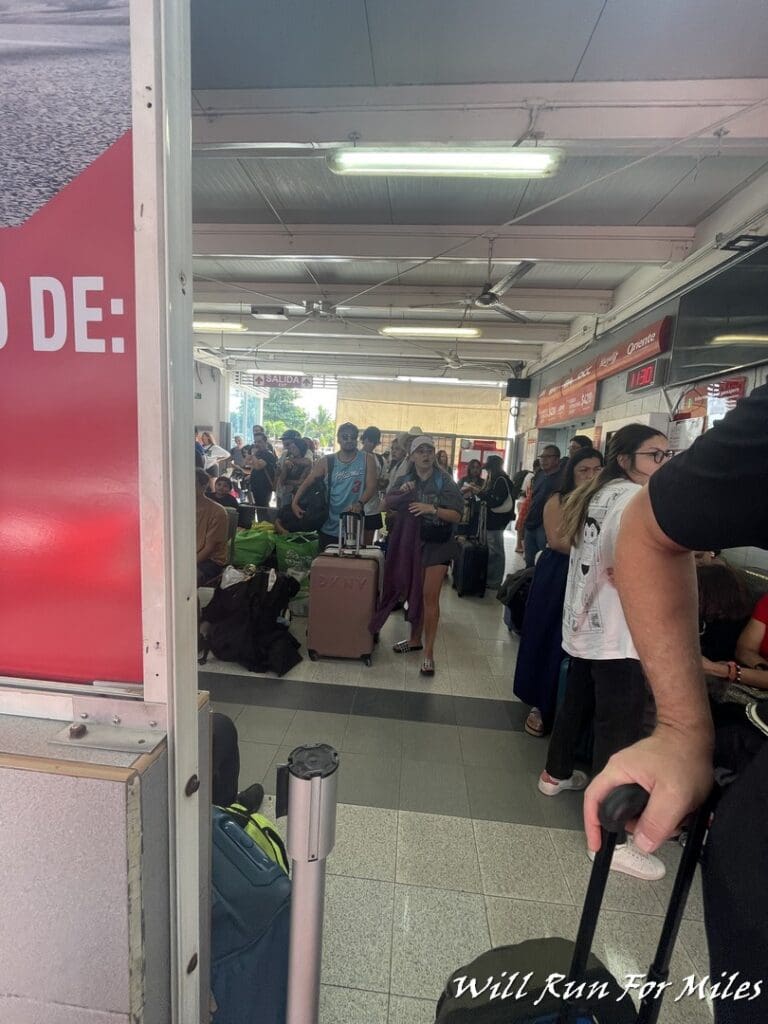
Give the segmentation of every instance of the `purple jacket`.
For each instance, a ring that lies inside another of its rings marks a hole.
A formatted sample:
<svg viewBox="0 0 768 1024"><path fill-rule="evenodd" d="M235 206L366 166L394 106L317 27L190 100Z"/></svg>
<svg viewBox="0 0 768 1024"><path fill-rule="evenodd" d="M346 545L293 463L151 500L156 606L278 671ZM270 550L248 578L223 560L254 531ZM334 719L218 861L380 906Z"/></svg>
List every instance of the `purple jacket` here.
<svg viewBox="0 0 768 1024"><path fill-rule="evenodd" d="M422 617L423 595L422 579L423 581L421 523L420 518L409 513L406 506L416 499L412 491L405 492L395 491L386 496L385 503L388 510L399 512L389 537L384 572L384 585L380 605L370 625L371 632L378 633L397 603L404 599L408 602L406 618L409 623L419 623Z"/></svg>

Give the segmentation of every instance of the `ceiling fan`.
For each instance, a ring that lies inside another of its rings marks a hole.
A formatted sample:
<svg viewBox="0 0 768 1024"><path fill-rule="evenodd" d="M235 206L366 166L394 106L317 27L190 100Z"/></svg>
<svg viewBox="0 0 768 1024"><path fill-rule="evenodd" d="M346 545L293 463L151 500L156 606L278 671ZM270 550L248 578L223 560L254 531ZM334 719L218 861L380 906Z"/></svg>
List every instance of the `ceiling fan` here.
<svg viewBox="0 0 768 1024"><path fill-rule="evenodd" d="M501 301L503 295L535 266L535 262L523 260L496 283L489 280L483 285L481 291L469 301L471 305L480 309L493 309L506 319L519 324L524 324L529 322L527 318ZM453 305L464 306L468 303L466 299L459 299L443 303L436 301L435 303L408 307L412 309L438 309Z"/></svg>

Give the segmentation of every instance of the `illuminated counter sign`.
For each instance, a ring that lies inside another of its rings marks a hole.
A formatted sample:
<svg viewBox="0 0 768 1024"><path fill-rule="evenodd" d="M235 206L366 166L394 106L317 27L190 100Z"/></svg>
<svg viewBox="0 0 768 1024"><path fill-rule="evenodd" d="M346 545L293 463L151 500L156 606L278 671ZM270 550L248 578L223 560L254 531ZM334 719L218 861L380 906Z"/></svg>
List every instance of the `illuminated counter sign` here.
<svg viewBox="0 0 768 1024"><path fill-rule="evenodd" d="M655 359L632 370L627 374L626 385L626 392L631 393L662 385L664 376L664 364L657 359Z"/></svg>

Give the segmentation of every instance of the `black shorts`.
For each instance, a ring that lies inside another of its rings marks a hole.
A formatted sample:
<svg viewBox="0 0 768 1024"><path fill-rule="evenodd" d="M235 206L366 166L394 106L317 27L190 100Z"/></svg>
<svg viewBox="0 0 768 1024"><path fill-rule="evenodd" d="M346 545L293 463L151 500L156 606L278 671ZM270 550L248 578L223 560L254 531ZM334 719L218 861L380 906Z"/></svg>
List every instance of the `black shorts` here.
<svg viewBox="0 0 768 1024"><path fill-rule="evenodd" d="M368 531L380 529L383 524L381 512L369 515L365 515L364 520L364 529Z"/></svg>

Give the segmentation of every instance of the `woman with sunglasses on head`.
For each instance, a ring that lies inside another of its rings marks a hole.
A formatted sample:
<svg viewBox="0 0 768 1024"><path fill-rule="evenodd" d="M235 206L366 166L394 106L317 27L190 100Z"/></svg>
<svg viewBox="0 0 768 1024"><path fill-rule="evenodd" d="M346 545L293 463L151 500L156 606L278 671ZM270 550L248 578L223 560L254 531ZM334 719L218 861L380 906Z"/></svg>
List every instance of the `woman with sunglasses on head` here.
<svg viewBox="0 0 768 1024"><path fill-rule="evenodd" d="M436 462L434 441L428 434L413 437L410 449L410 470L397 488L388 494L385 501L387 509L398 513L389 541L385 565L384 588L380 606L370 628L374 634L378 633L391 612L405 596L408 603L406 617L411 626L410 638L393 645L396 653L424 652L420 673L431 678L435 674L434 647L439 620L439 602L441 587L451 560L456 556L455 526L460 520L464 502L458 487L450 474L439 468Z"/></svg>
<svg viewBox="0 0 768 1024"><path fill-rule="evenodd" d="M590 447L579 449L566 463L560 490L549 498L544 508L543 521L547 538L547 546L538 558L528 597L514 676L513 693L532 708L523 727L531 736L542 737L550 733L554 722L559 675L563 657L561 633L564 601L571 544L562 536L563 504L577 488L592 482L603 466L603 458L600 452Z"/></svg>
<svg viewBox="0 0 768 1024"><path fill-rule="evenodd" d="M571 546L562 625L562 647L571 658L564 700L556 716L544 770L537 785L542 794L553 797L563 791L584 789L588 781L586 773L574 770L575 750L592 723L594 728L593 770L600 773L612 755L636 742L653 727L655 709L613 580L615 546L623 511L632 498L671 455L666 437L650 426L630 424L619 429L610 439L604 468L592 482L570 494L563 507L561 535ZM613 855L612 869L646 880L658 880L665 874L663 861L639 851L626 836Z"/></svg>

